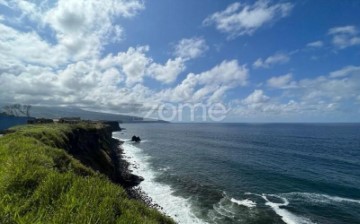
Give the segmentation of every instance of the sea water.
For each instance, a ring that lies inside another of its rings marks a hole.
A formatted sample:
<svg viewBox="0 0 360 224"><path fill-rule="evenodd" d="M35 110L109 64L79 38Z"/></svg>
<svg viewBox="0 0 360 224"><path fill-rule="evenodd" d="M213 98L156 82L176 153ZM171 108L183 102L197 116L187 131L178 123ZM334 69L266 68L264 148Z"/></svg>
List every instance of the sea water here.
<svg viewBox="0 0 360 224"><path fill-rule="evenodd" d="M164 212L180 223L297 223L345 223L360 223L360 124L124 124L125 131L114 133L114 136L125 141L123 145L126 157L131 163L131 168L135 174L142 176L146 179L140 184L141 189L151 197L153 201L162 207ZM144 140L139 143L130 142L132 135L138 135Z"/></svg>

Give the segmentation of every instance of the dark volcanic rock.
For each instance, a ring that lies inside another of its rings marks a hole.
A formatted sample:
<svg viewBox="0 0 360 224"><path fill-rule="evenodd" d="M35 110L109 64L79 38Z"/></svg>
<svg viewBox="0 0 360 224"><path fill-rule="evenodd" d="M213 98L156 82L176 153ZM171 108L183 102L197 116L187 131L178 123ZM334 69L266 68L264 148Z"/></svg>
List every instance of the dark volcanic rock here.
<svg viewBox="0 0 360 224"><path fill-rule="evenodd" d="M139 185L144 179L143 177L132 174L129 174L127 178L129 179L125 180L129 182L128 183L131 187Z"/></svg>
<svg viewBox="0 0 360 224"><path fill-rule="evenodd" d="M138 136L134 136L136 135L132 136L132 137L131 141L136 142L140 142L141 140L142 139Z"/></svg>
<svg viewBox="0 0 360 224"><path fill-rule="evenodd" d="M105 174L113 182L121 185L125 188L130 188L138 185L144 179L131 173L129 169L129 163L123 158L122 151L123 150L120 146L123 142L116 139L112 138L112 134L113 128L109 127L106 123L102 128L86 129L79 128L75 129L67 136L68 142L63 145L58 145L59 148L63 148L84 164L101 173Z"/></svg>
<svg viewBox="0 0 360 224"><path fill-rule="evenodd" d="M120 131L122 130L120 126L118 121L102 121L103 124L110 126L113 132L116 131Z"/></svg>

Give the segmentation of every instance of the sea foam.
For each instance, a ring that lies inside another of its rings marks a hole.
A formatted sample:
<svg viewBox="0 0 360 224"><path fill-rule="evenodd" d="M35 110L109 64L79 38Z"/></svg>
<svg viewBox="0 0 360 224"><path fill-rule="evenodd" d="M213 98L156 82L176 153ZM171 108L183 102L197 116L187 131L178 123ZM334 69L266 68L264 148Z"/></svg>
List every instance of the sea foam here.
<svg viewBox="0 0 360 224"><path fill-rule="evenodd" d="M173 189L168 185L161 183L155 181L156 177L158 173L155 170L151 169L149 162L150 157L146 155L140 147L136 146L126 139L122 146L124 149L124 153L126 158L130 164L130 168L134 174L144 177L144 181L141 182L140 186L142 191L143 191L152 199L154 203L162 207L162 211L167 215L171 217L178 223L206 223L198 218L193 214L193 209L191 205L190 200L185 198L173 195Z"/></svg>
<svg viewBox="0 0 360 224"><path fill-rule="evenodd" d="M281 194L286 197L291 198L301 199L305 201L310 201L314 203L316 203L331 204L335 202L340 203L349 203L360 204L360 200L355 199L347 198L336 196L332 196L324 194L315 193L303 192L290 192L292 193Z"/></svg>
<svg viewBox="0 0 360 224"><path fill-rule="evenodd" d="M283 208L284 207L289 205L289 201L286 198L275 195L267 195L269 196L276 197L282 200L284 202L282 203L277 203L270 201L266 195L264 193L261 197L266 201L265 204L266 205L270 206L276 214L280 216L283 221L288 224L312 224L311 220L307 219L308 218L298 216L294 214Z"/></svg>
<svg viewBox="0 0 360 224"><path fill-rule="evenodd" d="M256 203L248 199L240 200L236 200L238 199L231 198L231 202L232 202L239 205L245 206L251 208L256 207Z"/></svg>

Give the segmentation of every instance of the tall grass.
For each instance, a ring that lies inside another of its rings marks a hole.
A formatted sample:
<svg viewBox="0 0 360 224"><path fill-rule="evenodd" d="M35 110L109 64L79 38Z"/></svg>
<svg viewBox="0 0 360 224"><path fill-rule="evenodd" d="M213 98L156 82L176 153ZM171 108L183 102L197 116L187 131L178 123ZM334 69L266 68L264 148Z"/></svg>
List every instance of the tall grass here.
<svg viewBox="0 0 360 224"><path fill-rule="evenodd" d="M81 124L83 125L48 124L50 125L30 125L14 128L13 132L0 138L0 224L24 223L28 224L39 223L72 223L76 224L93 223L173 223L173 221L156 211L137 201L129 199L122 187L113 183L105 176L85 166L66 152L62 147L66 145L68 136L76 129L88 130L99 128L94 125Z"/></svg>

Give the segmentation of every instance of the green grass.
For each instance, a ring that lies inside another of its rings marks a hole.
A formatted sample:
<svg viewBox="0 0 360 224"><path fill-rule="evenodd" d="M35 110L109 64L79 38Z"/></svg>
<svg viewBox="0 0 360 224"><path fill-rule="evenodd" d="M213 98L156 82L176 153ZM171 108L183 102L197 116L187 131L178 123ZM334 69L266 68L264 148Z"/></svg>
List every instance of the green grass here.
<svg viewBox="0 0 360 224"><path fill-rule="evenodd" d="M0 224L21 223L60 223L74 224L95 223L174 223L171 219L164 216L157 211L148 207L142 203L128 198L123 188L109 181L107 177L87 167L67 153L64 148L68 142L69 136L76 130L98 130L102 127L87 124L73 125L50 124L45 125L30 125L13 128L13 132L0 138Z"/></svg>

